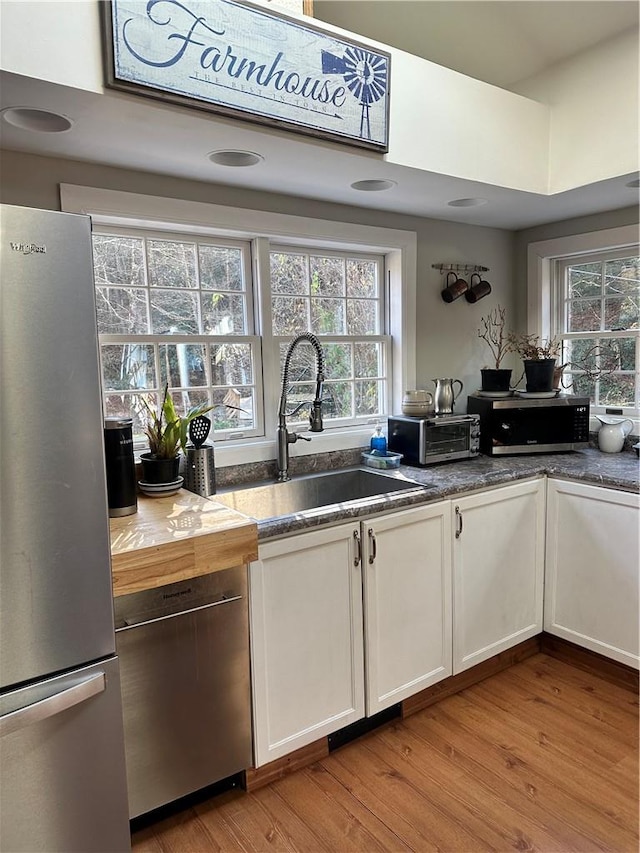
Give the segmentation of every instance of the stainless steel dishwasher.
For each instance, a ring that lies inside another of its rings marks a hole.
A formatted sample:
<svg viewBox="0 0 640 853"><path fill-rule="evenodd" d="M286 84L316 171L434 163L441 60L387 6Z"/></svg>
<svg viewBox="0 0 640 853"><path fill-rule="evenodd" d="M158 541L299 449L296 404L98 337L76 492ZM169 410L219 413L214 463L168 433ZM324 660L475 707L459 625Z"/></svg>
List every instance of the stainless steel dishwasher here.
<svg viewBox="0 0 640 853"><path fill-rule="evenodd" d="M136 817L251 766L251 720L247 582L247 568L240 566L197 578L115 598L117 653L120 660L130 818Z"/></svg>

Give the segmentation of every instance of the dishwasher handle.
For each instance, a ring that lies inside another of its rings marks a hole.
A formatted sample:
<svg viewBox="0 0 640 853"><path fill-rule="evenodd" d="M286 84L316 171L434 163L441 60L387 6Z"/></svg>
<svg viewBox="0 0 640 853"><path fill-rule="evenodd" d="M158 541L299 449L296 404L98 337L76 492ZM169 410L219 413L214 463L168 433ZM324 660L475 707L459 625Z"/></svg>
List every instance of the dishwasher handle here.
<svg viewBox="0 0 640 853"><path fill-rule="evenodd" d="M125 625L115 628L117 633L139 627L163 622L175 618L198 612L219 606L232 603L243 599L242 594L230 597L224 597L216 601L195 607L178 611L173 613L149 619L144 618L137 620L125 620Z"/></svg>

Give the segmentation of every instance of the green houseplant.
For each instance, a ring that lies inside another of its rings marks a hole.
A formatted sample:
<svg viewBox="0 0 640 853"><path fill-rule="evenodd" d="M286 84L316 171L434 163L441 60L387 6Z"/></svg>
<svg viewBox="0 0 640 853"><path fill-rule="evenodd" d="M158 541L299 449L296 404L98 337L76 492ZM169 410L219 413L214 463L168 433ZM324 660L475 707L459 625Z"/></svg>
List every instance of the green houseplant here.
<svg viewBox="0 0 640 853"><path fill-rule="evenodd" d="M149 452L140 455L144 481L151 483L165 483L174 482L178 477L180 457L180 450L186 449L188 426L193 419L209 411L214 407L207 404L191 407L183 417L179 416L166 384L161 405L155 410L144 397L143 402L147 416L147 423L144 429L149 445Z"/></svg>
<svg viewBox="0 0 640 853"><path fill-rule="evenodd" d="M490 350L492 358L492 366L481 368L482 390L488 392L509 392L512 370L500 367L504 357L514 350L509 335L506 329L506 309L499 305L481 319L481 326L477 331L478 337L486 343Z"/></svg>
<svg viewBox="0 0 640 853"><path fill-rule="evenodd" d="M509 339L514 351L518 353L523 360L527 392L549 392L553 390L556 359L561 350L561 343L553 339L544 339L532 334L524 334L518 335L510 334Z"/></svg>

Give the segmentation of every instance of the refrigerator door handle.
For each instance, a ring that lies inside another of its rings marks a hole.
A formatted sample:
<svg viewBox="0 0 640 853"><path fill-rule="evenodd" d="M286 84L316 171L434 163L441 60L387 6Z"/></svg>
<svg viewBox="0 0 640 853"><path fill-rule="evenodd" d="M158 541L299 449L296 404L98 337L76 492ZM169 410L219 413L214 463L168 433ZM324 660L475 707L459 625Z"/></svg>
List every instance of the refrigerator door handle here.
<svg viewBox="0 0 640 853"><path fill-rule="evenodd" d="M102 692L106 689L106 678L103 672L96 674L69 688L25 707L6 714L0 718L0 737L4 737L21 729L51 717L73 707Z"/></svg>

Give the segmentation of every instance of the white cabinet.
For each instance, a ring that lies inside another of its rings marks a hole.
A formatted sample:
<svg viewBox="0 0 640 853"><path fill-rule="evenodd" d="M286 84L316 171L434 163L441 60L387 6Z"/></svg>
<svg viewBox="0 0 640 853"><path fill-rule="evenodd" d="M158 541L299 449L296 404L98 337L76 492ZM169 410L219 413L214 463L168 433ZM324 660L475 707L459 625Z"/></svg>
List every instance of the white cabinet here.
<svg viewBox="0 0 640 853"><path fill-rule="evenodd" d="M364 716L364 690L361 567L354 535L358 525L348 524L259 545L259 561L250 564L250 601L255 765L260 766L314 741Z"/></svg>
<svg viewBox="0 0 640 853"><path fill-rule="evenodd" d="M414 694L451 674L451 527L449 501L377 518L362 524L364 597L365 609L366 707L369 716Z"/></svg>
<svg viewBox="0 0 640 853"><path fill-rule="evenodd" d="M638 668L639 542L639 499L637 495L579 483L548 480L545 612L544 626L546 631L625 664Z"/></svg>
<svg viewBox="0 0 640 853"><path fill-rule="evenodd" d="M447 502L299 535L259 546L260 559L250 565L250 597L255 750L256 766L261 766L337 730L366 715L374 714L451 674L450 510ZM366 614L363 622L363 593Z"/></svg>
<svg viewBox="0 0 640 853"><path fill-rule="evenodd" d="M454 530L453 563L453 672L458 673L541 632L543 611L545 494L543 480L526 481L452 501L451 507Z"/></svg>

